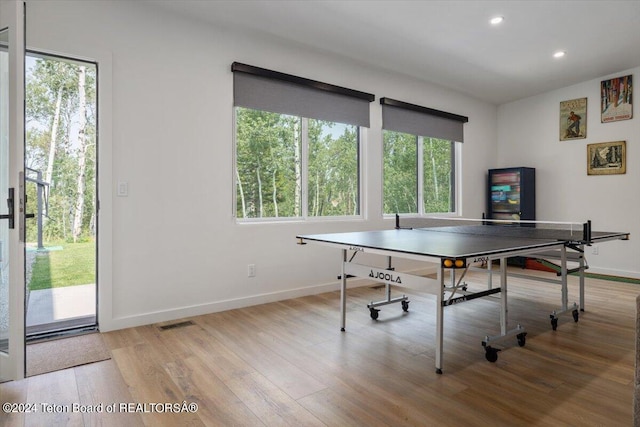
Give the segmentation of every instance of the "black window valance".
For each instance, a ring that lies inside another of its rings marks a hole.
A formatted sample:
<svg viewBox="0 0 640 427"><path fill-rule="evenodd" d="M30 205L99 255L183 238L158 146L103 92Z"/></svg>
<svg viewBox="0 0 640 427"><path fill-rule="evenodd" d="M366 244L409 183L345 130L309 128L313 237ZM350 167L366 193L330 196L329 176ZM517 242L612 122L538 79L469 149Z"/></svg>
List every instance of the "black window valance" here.
<svg viewBox="0 0 640 427"><path fill-rule="evenodd" d="M355 125L369 127L369 103L375 99L374 95L309 79L240 63L234 62L231 68L234 74L234 105L249 108L305 117Z"/></svg>
<svg viewBox="0 0 640 427"><path fill-rule="evenodd" d="M460 142L463 142L463 124L468 122L468 117L429 108L403 102L384 97L379 100L382 106L383 122L383 129L416 135L425 136Z"/></svg>

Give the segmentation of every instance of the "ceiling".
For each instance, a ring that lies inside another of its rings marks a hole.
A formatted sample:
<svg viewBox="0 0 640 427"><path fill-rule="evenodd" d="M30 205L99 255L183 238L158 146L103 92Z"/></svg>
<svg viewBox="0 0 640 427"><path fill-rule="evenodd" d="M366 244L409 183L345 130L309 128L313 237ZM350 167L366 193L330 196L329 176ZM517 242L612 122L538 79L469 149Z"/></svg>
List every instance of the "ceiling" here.
<svg viewBox="0 0 640 427"><path fill-rule="evenodd" d="M465 1L392 1L345 0L339 1L291 0L177 1L151 1L153 5L196 19L219 25L231 25L236 28L257 33L262 37L275 37L354 59L369 66L397 72L443 86L494 104L501 104L640 66L640 0L612 1L548 1L526 0L494 1L469 0ZM504 23L493 27L488 20L497 15L505 16ZM567 51L564 58L554 59L552 55L557 50Z"/></svg>

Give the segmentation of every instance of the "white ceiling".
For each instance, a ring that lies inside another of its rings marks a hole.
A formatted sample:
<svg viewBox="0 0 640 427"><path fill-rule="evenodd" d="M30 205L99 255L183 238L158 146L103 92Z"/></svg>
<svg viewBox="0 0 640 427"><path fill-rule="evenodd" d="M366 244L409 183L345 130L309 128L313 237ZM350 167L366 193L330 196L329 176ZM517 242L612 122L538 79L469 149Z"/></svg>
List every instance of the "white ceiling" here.
<svg viewBox="0 0 640 427"><path fill-rule="evenodd" d="M495 104L500 104L640 66L640 0L612 1L548 1L526 0L496 1L392 1L346 0L336 1L290 0L176 1L152 1L154 5L206 22L229 25L248 31L254 31L265 37L276 37L348 57L369 65L398 72L449 88ZM498 27L489 25L489 19L496 15L504 15L505 21ZM551 56L557 50L565 50L568 54L558 61Z"/></svg>

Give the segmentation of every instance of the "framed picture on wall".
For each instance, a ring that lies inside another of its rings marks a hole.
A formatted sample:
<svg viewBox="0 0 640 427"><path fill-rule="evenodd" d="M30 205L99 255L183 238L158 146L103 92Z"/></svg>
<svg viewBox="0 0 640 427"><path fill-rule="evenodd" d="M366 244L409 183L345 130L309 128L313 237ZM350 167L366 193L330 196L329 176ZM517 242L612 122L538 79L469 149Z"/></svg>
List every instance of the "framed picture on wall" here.
<svg viewBox="0 0 640 427"><path fill-rule="evenodd" d="M622 174L626 174L626 141L617 141L613 142L609 142L590 144L587 145L587 169L588 175L601 175Z"/></svg>
<svg viewBox="0 0 640 427"><path fill-rule="evenodd" d="M632 119L633 116L632 101L633 84L632 83L632 75L625 76L601 81L601 123Z"/></svg>
<svg viewBox="0 0 640 427"><path fill-rule="evenodd" d="M575 139L581 139L586 138L587 128L587 97L583 98L575 99L560 102L560 141Z"/></svg>

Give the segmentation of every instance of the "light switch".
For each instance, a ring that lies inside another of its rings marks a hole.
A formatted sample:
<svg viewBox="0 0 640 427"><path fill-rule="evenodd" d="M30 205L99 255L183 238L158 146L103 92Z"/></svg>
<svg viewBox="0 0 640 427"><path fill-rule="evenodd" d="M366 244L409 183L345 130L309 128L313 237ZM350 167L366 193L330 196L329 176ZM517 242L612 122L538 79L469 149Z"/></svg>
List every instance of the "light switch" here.
<svg viewBox="0 0 640 427"><path fill-rule="evenodd" d="M117 187L117 196L120 197L127 197L128 195L128 182L118 182Z"/></svg>

